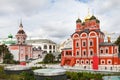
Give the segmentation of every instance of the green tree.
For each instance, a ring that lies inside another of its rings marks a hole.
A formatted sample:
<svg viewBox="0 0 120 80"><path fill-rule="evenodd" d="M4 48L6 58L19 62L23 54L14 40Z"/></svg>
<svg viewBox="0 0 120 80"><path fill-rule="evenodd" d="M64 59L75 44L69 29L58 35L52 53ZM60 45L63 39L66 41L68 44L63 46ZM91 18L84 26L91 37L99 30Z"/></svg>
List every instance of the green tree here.
<svg viewBox="0 0 120 80"><path fill-rule="evenodd" d="M119 46L119 53L120 51L120 35L115 42L115 44Z"/></svg>
<svg viewBox="0 0 120 80"><path fill-rule="evenodd" d="M22 77L18 80L35 80L34 74L31 72L23 72L19 75Z"/></svg>
<svg viewBox="0 0 120 80"><path fill-rule="evenodd" d="M59 54L57 58L57 59L59 62L61 58L61 54Z"/></svg>
<svg viewBox="0 0 120 80"><path fill-rule="evenodd" d="M3 59L3 63L14 63L13 56L11 53L7 52L4 56Z"/></svg>
<svg viewBox="0 0 120 80"><path fill-rule="evenodd" d="M45 58L43 60L44 63L53 63L55 58L55 56L53 54L49 53L50 54L46 54Z"/></svg>
<svg viewBox="0 0 120 80"><path fill-rule="evenodd" d="M1 44L3 45L0 45L0 56L4 57L3 58L3 63L13 63L14 62L13 57L13 56L10 52L8 48L5 44Z"/></svg>

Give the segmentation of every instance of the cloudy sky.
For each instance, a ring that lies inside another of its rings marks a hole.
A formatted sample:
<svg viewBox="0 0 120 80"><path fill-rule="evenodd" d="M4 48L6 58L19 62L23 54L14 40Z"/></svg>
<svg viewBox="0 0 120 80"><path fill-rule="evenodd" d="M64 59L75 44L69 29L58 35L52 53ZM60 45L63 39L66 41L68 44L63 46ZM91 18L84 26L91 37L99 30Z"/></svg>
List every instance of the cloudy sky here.
<svg viewBox="0 0 120 80"><path fill-rule="evenodd" d="M27 35L29 36L27 37L33 36L31 37L47 38L52 40L58 43L70 37L70 36L75 30L75 22L78 17L84 20L84 17L87 15L88 11L88 7L90 11L91 16L93 14L100 20L101 30L103 31L120 33L120 1L118 0L0 0L0 38L6 38L10 33L14 35L16 34L19 28L18 29L21 20L22 18L22 22Z"/></svg>

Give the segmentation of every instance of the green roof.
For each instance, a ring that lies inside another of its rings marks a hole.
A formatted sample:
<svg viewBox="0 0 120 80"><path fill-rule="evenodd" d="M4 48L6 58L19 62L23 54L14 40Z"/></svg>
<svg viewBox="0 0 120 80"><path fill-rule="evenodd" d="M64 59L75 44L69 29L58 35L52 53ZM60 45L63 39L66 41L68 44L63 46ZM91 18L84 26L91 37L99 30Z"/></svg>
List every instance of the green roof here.
<svg viewBox="0 0 120 80"><path fill-rule="evenodd" d="M4 44L15 44L16 42L17 41L10 40L8 41L3 41Z"/></svg>

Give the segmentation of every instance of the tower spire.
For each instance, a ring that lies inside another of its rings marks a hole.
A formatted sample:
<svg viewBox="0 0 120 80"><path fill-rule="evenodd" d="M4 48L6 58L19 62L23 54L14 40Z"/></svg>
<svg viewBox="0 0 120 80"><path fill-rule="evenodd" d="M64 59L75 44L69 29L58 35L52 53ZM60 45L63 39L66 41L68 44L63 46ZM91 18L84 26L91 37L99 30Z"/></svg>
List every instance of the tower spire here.
<svg viewBox="0 0 120 80"><path fill-rule="evenodd" d="M21 31L23 29L22 20L23 19L20 19L20 23L19 28Z"/></svg>
<svg viewBox="0 0 120 80"><path fill-rule="evenodd" d="M85 21L89 20L90 18L91 17L89 7L88 9L88 13L84 20Z"/></svg>

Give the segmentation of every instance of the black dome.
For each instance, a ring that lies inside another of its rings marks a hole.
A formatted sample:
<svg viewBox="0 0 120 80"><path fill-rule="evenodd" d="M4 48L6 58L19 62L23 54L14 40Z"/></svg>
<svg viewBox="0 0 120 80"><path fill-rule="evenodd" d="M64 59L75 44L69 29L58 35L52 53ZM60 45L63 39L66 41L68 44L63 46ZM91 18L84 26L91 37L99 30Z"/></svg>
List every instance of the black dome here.
<svg viewBox="0 0 120 80"><path fill-rule="evenodd" d="M76 21L76 23L81 22L83 22L78 18Z"/></svg>
<svg viewBox="0 0 120 80"><path fill-rule="evenodd" d="M90 19L91 20L96 19L96 18L93 14Z"/></svg>

